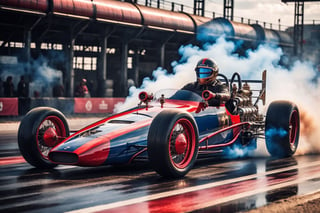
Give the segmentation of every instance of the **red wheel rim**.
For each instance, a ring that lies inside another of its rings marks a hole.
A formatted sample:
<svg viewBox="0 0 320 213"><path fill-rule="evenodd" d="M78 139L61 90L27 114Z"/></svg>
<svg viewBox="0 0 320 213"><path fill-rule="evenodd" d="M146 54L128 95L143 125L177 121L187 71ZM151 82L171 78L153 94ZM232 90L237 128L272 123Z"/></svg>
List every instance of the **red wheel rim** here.
<svg viewBox="0 0 320 213"><path fill-rule="evenodd" d="M38 149L43 158L48 159L48 155L51 149L59 143L65 138L67 133L66 134L65 126L62 120L59 118L55 116L48 116L42 121L37 130L36 136L37 144Z"/></svg>
<svg viewBox="0 0 320 213"><path fill-rule="evenodd" d="M186 136L182 133L180 135L179 133L175 140L175 150L177 154L181 154L185 153L185 152L187 148L187 140Z"/></svg>
<svg viewBox="0 0 320 213"><path fill-rule="evenodd" d="M169 143L169 149L170 159L173 165L178 168L182 169L188 166L190 163L193 157L193 155L195 151L195 142L196 144L195 132L192 124L189 120L185 119L179 119L174 125L170 134Z"/></svg>
<svg viewBox="0 0 320 213"><path fill-rule="evenodd" d="M295 109L291 115L289 125L289 136L290 146L291 150L295 150L296 148L296 143L295 145L298 129L298 113Z"/></svg>

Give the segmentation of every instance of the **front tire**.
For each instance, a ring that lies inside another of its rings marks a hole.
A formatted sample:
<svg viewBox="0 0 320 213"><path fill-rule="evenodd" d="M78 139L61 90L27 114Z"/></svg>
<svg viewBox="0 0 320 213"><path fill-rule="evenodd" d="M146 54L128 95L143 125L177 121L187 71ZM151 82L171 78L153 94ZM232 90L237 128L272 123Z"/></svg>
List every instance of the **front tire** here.
<svg viewBox="0 0 320 213"><path fill-rule="evenodd" d="M55 109L47 107L39 107L31 110L26 115L22 120L19 127L18 134L18 143L20 152L26 161L30 164L37 168L44 169L48 169L53 168L58 165L49 161L48 155L51 149L61 142L65 138L69 135L69 128L65 116L59 111Z"/></svg>
<svg viewBox="0 0 320 213"><path fill-rule="evenodd" d="M198 131L196 123L190 114L175 110L165 110L158 114L154 119L150 127L148 137L148 157L151 165L157 173L166 178L179 178L185 176L192 168L196 160L198 152Z"/></svg>
<svg viewBox="0 0 320 213"><path fill-rule="evenodd" d="M270 154L275 157L288 157L293 155L296 151L298 146L299 138L300 126L300 122L299 111L296 105L290 102L284 101L276 101L271 103L268 109L266 117L265 129L265 133L266 143L267 149Z"/></svg>

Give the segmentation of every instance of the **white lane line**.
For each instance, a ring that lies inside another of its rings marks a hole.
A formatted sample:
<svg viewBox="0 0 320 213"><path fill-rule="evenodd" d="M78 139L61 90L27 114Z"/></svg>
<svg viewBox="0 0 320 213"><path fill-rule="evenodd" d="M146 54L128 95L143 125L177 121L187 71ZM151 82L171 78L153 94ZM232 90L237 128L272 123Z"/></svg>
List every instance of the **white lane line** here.
<svg viewBox="0 0 320 213"><path fill-rule="evenodd" d="M68 213L84 213L93 212L115 208L121 207L134 204L163 198L182 194L201 190L219 186L233 183L243 181L273 174L283 172L294 169L312 167L320 165L320 161L316 162L309 163L304 165L297 165L279 169L269 171L262 173L226 180L195 186L182 189L175 190L139 197L107 204L95 206L67 212ZM267 188L256 190L254 191L241 193L224 198L218 199L212 203L208 204L209 206L229 201L252 195L274 189L291 185L293 184L302 182L306 180L315 178L320 177L320 173L316 175L302 178L289 182L274 185ZM203 209L203 204L201 204L201 205Z"/></svg>
<svg viewBox="0 0 320 213"><path fill-rule="evenodd" d="M244 192L237 194L229 196L224 197L222 198L216 199L210 202L203 203L193 206L193 210L195 210L201 208L201 209L215 205L216 205L239 199L257 194L285 187L303 182L311 179L320 177L320 174L318 174L311 176L307 177L299 178L295 180L278 184L272 185L265 188L257 189L253 191Z"/></svg>

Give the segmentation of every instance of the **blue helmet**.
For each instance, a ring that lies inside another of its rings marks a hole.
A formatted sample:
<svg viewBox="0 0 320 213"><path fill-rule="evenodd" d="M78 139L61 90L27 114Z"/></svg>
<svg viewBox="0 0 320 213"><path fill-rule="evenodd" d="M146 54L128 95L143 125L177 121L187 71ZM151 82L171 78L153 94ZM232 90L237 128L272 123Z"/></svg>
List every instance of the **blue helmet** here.
<svg viewBox="0 0 320 213"><path fill-rule="evenodd" d="M200 84L204 84L210 81L215 79L219 71L219 69L215 62L207 58L203 58L205 59L201 59L197 64L197 65L195 69L197 76L197 78Z"/></svg>

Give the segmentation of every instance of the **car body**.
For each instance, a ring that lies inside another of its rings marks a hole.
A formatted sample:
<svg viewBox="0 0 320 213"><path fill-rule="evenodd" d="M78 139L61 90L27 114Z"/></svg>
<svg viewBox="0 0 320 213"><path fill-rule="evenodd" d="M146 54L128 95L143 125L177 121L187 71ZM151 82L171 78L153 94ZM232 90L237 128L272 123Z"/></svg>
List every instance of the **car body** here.
<svg viewBox="0 0 320 213"><path fill-rule="evenodd" d="M142 160L149 160L152 166L161 176L174 178L181 177L188 173L197 159L202 156L213 156L219 154L225 154L234 148L246 150L252 150L256 149L257 138L265 136L268 150L272 156L282 157L293 155L297 148L299 136L299 112L297 107L290 102L274 102L270 104L267 114L267 119L258 111L257 102L265 98L265 73L262 81L250 81L262 85L254 104L252 92L248 86L247 80L244 87L238 73L231 77L231 82L223 75L224 80L231 90L231 98L228 102L222 103L218 106L208 106L208 100L213 97L210 91L204 91L202 97L189 91L181 90L161 90L153 95L143 91L139 95L140 103L135 107L120 113L109 116L69 135L69 128L65 118L62 113L52 108L44 107L31 110L22 121L19 128L18 141L20 150L25 159L32 165L39 168L51 168L59 164L86 166L95 166L115 164L124 164ZM238 87L232 84L238 76Z"/></svg>

